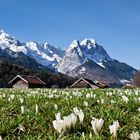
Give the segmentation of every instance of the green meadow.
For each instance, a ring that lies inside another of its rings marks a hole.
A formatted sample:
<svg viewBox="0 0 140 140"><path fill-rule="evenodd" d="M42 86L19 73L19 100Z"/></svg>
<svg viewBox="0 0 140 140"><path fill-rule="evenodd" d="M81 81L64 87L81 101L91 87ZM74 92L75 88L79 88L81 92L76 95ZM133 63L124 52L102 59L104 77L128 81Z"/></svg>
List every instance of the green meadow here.
<svg viewBox="0 0 140 140"><path fill-rule="evenodd" d="M96 140L127 140L132 139L132 132L135 133L136 132L140 134L140 89L99 89L95 90L89 89L32 89L24 90L4 89L0 89L0 135L2 139L7 140L22 139L29 140L58 140L87 140L91 139ZM91 121L96 119L94 118L103 120L102 126L98 129L95 122L95 128L91 125ZM119 125L116 129L116 134L111 132L109 127L116 121L118 121ZM79 116L75 114L74 109L75 107L81 111L83 119L81 123ZM73 121L70 117L70 113L76 116L76 121L68 127L65 123L72 122ZM54 126L53 121L57 119L57 128ZM59 121L56 117L59 112L60 117ZM69 119L65 122L64 118L70 118L70 120ZM94 130L97 129L97 132Z"/></svg>

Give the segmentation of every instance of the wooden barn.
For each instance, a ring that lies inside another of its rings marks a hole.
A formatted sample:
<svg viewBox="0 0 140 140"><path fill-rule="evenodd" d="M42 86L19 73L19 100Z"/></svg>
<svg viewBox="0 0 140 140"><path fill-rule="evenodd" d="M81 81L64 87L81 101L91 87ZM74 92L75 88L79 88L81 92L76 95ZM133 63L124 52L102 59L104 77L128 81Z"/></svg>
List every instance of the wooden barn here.
<svg viewBox="0 0 140 140"><path fill-rule="evenodd" d="M9 83L13 88L20 89L36 88L41 88L45 87L45 83L37 77L33 76L28 76L22 75L24 76L18 75L12 79Z"/></svg>
<svg viewBox="0 0 140 140"><path fill-rule="evenodd" d="M80 78L80 79L75 82L75 83L70 86L72 88L90 88L94 89L101 88L105 88L108 86L104 84L103 83L98 81L94 82L88 79L82 78Z"/></svg>

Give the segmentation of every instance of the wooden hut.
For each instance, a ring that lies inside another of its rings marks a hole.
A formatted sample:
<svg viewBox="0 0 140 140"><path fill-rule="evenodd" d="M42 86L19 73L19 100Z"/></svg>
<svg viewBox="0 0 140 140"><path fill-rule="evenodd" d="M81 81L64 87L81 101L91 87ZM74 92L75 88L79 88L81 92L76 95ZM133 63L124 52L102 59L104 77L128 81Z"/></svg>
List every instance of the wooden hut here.
<svg viewBox="0 0 140 140"><path fill-rule="evenodd" d="M73 83L70 87L73 88L91 88L95 89L99 87L92 81L88 79L82 78L80 78L80 79Z"/></svg>
<svg viewBox="0 0 140 140"><path fill-rule="evenodd" d="M18 75L12 79L9 83L13 88L20 89L36 88L40 88L45 87L45 83L37 77L33 76L28 76L22 75L24 76Z"/></svg>
<svg viewBox="0 0 140 140"><path fill-rule="evenodd" d="M88 79L82 78L81 78L78 80L69 87L72 88L93 88L91 89L104 88L108 86L103 83L98 81L92 81Z"/></svg>

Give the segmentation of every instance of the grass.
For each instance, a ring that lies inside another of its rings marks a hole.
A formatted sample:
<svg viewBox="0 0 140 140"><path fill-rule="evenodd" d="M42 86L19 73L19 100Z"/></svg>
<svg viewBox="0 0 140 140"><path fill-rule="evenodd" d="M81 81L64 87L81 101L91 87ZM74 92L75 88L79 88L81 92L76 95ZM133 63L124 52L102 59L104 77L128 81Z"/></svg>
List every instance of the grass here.
<svg viewBox="0 0 140 140"><path fill-rule="evenodd" d="M84 89L80 90L76 89L36 89L22 90L4 89L0 89L0 134L2 138L7 140L16 139L22 139L37 140L41 139L52 140L58 139L71 140L86 140L90 139L91 123L92 117L99 118L103 118L104 122L103 126L100 132L97 136L93 133L92 140L107 140L111 139L111 135L109 129L109 125L111 125L115 120L119 120L120 127L117 132L117 140L130 140L129 136L132 131L138 131L140 134L140 113L137 108L140 108L140 90L138 89L126 90L128 89L100 89L96 90L88 89ZM57 133L52 124L53 120L55 120L55 114L60 112L62 116L66 116L73 112L74 107L80 108L84 113L84 120L82 126L78 121L75 127L65 131L60 134ZM24 114L21 113L21 106L24 106ZM126 101L121 97L124 96L128 98L128 101ZM36 104L39 110L36 114ZM84 102L88 102L88 106L85 106ZM24 101L22 104L20 100L21 97ZM58 105L58 108L54 107ZM21 128L19 126L19 125L23 127ZM25 130L20 130L22 128ZM84 136L81 134L84 133Z"/></svg>

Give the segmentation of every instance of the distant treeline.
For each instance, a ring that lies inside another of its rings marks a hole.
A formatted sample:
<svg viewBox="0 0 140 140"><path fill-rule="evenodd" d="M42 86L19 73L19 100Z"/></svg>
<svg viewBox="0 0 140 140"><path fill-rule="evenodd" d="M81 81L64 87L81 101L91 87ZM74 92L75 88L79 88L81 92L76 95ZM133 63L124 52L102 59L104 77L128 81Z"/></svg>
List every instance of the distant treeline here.
<svg viewBox="0 0 140 140"><path fill-rule="evenodd" d="M36 76L38 77L46 83L46 87L59 86L61 88L69 86L75 81L75 79L71 77L69 77L60 73L54 72L52 72L48 70L33 70L26 68L18 66L14 64L10 64L7 62L0 61L0 87L9 87L8 82L17 75L19 74L20 75L31 75Z"/></svg>

